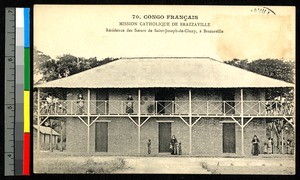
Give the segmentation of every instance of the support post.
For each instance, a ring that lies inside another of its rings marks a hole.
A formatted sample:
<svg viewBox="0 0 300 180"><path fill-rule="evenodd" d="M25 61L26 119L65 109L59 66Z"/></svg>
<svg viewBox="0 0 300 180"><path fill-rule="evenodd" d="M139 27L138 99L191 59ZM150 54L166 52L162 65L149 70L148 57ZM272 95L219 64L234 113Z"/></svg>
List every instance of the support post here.
<svg viewBox="0 0 300 180"><path fill-rule="evenodd" d="M87 132L88 130L87 135L87 151L89 154L90 150L90 89L88 89L88 96L87 100L88 98L87 105L87 116L88 120L87 125L88 123L87 128Z"/></svg>
<svg viewBox="0 0 300 180"><path fill-rule="evenodd" d="M241 154L244 155L244 109L243 104L244 106L243 101L243 90L242 88L240 93L241 95L241 144L242 148L241 150Z"/></svg>
<svg viewBox="0 0 300 180"><path fill-rule="evenodd" d="M281 154L284 154L284 142L283 138L284 128L282 128L281 133Z"/></svg>
<svg viewBox="0 0 300 180"><path fill-rule="evenodd" d="M191 156L192 152L192 106L191 108L192 103L191 100L192 102L191 93L191 89L189 89L189 153Z"/></svg>
<svg viewBox="0 0 300 180"><path fill-rule="evenodd" d="M37 115L37 123L38 127L37 132L37 151L40 152L40 90L38 87L37 92L37 112L38 110Z"/></svg>
<svg viewBox="0 0 300 180"><path fill-rule="evenodd" d="M63 151L63 138L62 133L63 129L62 125L63 127L63 120L61 120L60 129L60 145L61 143L60 151Z"/></svg>
<svg viewBox="0 0 300 180"><path fill-rule="evenodd" d="M142 90L138 89L138 153L140 153L140 144L141 128L141 91Z"/></svg>
<svg viewBox="0 0 300 180"><path fill-rule="evenodd" d="M49 139L50 147L50 152L53 152L52 143L53 145L53 134L52 136L53 132L53 128L52 130L53 126L53 121L50 119L49 123L50 121L50 141Z"/></svg>

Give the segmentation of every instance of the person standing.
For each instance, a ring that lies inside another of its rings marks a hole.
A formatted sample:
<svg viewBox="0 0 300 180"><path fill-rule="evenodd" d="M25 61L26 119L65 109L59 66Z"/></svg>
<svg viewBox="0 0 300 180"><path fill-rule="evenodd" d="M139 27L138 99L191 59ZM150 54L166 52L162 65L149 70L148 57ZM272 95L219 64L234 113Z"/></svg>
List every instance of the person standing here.
<svg viewBox="0 0 300 180"><path fill-rule="evenodd" d="M252 140L252 155L254 156L258 156L259 152L260 154L259 149L259 140L257 136L255 134Z"/></svg>
<svg viewBox="0 0 300 180"><path fill-rule="evenodd" d="M171 153L172 155L176 155L177 153L177 140L174 134L171 138L170 145Z"/></svg>
<svg viewBox="0 0 300 180"><path fill-rule="evenodd" d="M178 154L181 155L182 155L182 151L181 142L179 142L178 149Z"/></svg>
<svg viewBox="0 0 300 180"><path fill-rule="evenodd" d="M151 154L151 139L149 139L147 144L148 150L148 154Z"/></svg>
<svg viewBox="0 0 300 180"><path fill-rule="evenodd" d="M271 144L272 150L272 154L274 154L274 141L272 137L271 140Z"/></svg>
<svg viewBox="0 0 300 180"><path fill-rule="evenodd" d="M264 142L266 143L264 143L263 154L268 154L269 150L268 152L268 143Z"/></svg>
<svg viewBox="0 0 300 180"><path fill-rule="evenodd" d="M53 113L53 98L49 93L49 95L46 99L48 107L47 110L48 108L47 112L49 113Z"/></svg>
<svg viewBox="0 0 300 180"><path fill-rule="evenodd" d="M269 137L268 140L267 148L268 150L267 149L268 154L273 154L273 143L271 137Z"/></svg>
<svg viewBox="0 0 300 180"><path fill-rule="evenodd" d="M82 95L83 94L78 94L77 102L79 113L79 114L83 114L84 112L84 99Z"/></svg>
<svg viewBox="0 0 300 180"><path fill-rule="evenodd" d="M126 102L126 113L128 114L132 114L134 112L133 109L133 99L131 94L129 94Z"/></svg>

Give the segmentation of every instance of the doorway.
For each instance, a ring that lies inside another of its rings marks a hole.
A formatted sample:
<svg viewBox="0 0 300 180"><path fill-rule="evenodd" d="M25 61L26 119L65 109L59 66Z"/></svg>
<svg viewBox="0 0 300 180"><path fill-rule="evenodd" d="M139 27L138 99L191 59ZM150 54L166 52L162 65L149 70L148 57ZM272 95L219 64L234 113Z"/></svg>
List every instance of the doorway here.
<svg viewBox="0 0 300 180"><path fill-rule="evenodd" d="M160 122L159 125L159 153L168 152L170 152L170 146L171 130L171 123L167 122Z"/></svg>
<svg viewBox="0 0 300 180"><path fill-rule="evenodd" d="M108 122L100 122L96 123L95 134L95 151L98 152L108 152Z"/></svg>
<svg viewBox="0 0 300 180"><path fill-rule="evenodd" d="M235 123L223 123L223 153L236 153L236 146L235 129Z"/></svg>
<svg viewBox="0 0 300 180"><path fill-rule="evenodd" d="M172 101L175 101L175 90L173 89L161 89L157 91L155 95L155 101L157 101L157 114L172 114L174 110L174 103L173 105Z"/></svg>
<svg viewBox="0 0 300 180"><path fill-rule="evenodd" d="M225 101L226 102L224 106L222 106L222 112L226 114L235 114L235 90L233 89L227 89L223 91L222 92L222 101Z"/></svg>

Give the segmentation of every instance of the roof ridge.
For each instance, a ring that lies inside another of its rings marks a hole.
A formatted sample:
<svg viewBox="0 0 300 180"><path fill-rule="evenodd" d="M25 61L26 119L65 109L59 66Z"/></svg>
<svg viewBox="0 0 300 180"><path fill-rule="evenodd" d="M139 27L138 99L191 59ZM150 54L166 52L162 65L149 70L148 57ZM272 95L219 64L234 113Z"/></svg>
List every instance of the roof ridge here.
<svg viewBox="0 0 300 180"><path fill-rule="evenodd" d="M159 59L163 58L172 59L184 59L182 58L187 59L209 59L217 61L219 61L210 57L121 57L117 60L126 59Z"/></svg>
<svg viewBox="0 0 300 180"><path fill-rule="evenodd" d="M209 57L123 57L109 63L99 66L59 79L40 84L35 85L36 88L44 88L63 87L70 88L74 87L79 88L79 87L86 88L96 88L106 87L110 88L119 87L172 87L229 87L294 87L294 84L266 76L238 67L226 63ZM221 82L215 75L211 75L210 70L202 66L206 65L205 61L215 66L210 68L216 68L220 76L230 78L229 82ZM155 67L160 66L156 61L160 60L163 62L169 62L170 67L159 68L152 71L152 65L151 67L146 63L146 70L144 69L138 71L134 68L143 68L143 62L152 62ZM193 66L187 66L191 68L191 72L187 72L184 68L179 68L178 71L169 69L173 67L185 66L184 60L200 63L201 67L200 69ZM166 85L164 85L159 81L153 81L153 79L158 77L157 73L162 73L166 71L169 73L164 78ZM247 80L240 79L241 74L245 79L254 78L262 78L258 83ZM183 76L190 74L194 76L189 77L191 80L184 79ZM133 66L125 66L126 70L122 66L131 62L132 60ZM203 73L202 78L198 79L197 73ZM179 80L174 78L180 75ZM233 71L231 73L223 72L225 71ZM211 78L211 84L207 79ZM173 81L167 82L168 78ZM175 62L179 62L174 64L175 66L171 66ZM237 73L234 77L232 73ZM147 84L148 81L153 83ZM118 77L117 79L112 78L114 77ZM140 60L142 61L136 64ZM148 72L149 76L146 76ZM132 79L129 81L126 79ZM230 82L234 80L236 82Z"/></svg>

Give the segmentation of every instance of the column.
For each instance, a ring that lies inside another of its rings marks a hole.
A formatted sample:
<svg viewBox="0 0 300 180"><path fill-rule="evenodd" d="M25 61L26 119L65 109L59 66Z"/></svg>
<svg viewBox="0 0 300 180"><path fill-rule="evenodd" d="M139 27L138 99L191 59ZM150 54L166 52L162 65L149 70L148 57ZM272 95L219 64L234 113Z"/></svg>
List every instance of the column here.
<svg viewBox="0 0 300 180"><path fill-rule="evenodd" d="M189 89L189 144L190 142L189 147L189 153L191 156L192 152L192 108L191 106L192 104L191 100L192 102L191 93L191 89Z"/></svg>
<svg viewBox="0 0 300 180"><path fill-rule="evenodd" d="M244 109L243 104L243 90L242 88L240 93L241 95L241 144L242 148L241 150L241 154L244 155L244 113L243 115L244 110L243 107Z"/></svg>
<svg viewBox="0 0 300 180"><path fill-rule="evenodd" d="M141 98L141 91L142 90L138 89L138 153L140 153L140 143L141 129L140 131L141 127L141 100L140 102Z"/></svg>
<svg viewBox="0 0 300 180"><path fill-rule="evenodd" d="M87 125L88 123L87 129L88 133L87 131L87 151L89 154L90 150L90 89L88 89L88 96L87 101L88 99L87 106L88 104L87 109L87 114L88 121Z"/></svg>
<svg viewBox="0 0 300 180"><path fill-rule="evenodd" d="M38 125L37 134L37 149L39 153L40 149L40 90L38 87L37 92L37 112L38 110L37 115L37 127Z"/></svg>

